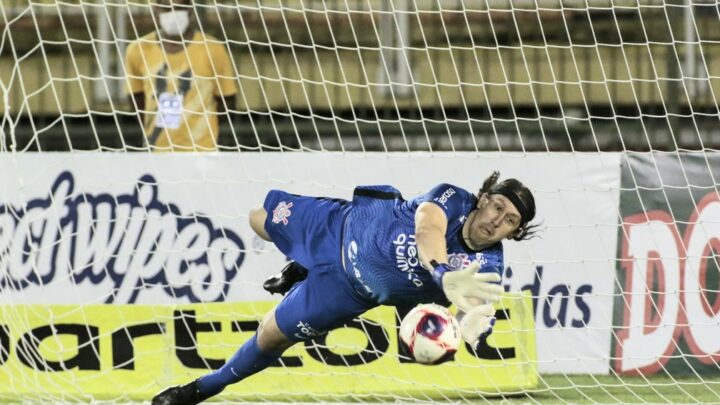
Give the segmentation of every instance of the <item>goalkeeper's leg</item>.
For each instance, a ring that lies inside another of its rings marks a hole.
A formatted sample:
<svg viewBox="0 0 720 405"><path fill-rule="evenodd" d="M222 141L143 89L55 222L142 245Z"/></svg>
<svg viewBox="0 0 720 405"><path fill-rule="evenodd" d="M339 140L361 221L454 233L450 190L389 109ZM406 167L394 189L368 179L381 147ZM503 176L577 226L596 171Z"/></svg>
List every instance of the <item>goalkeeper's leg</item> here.
<svg viewBox="0 0 720 405"><path fill-rule="evenodd" d="M221 368L196 380L184 385L169 388L156 395L152 401L152 405L194 405L220 393L225 387L263 370L278 359L286 349L292 346L296 342L292 342L278 329L273 310L266 316L256 334L242 346L228 362Z"/></svg>
<svg viewBox="0 0 720 405"><path fill-rule="evenodd" d="M300 282L288 293L280 304L263 320L256 335L244 344L232 358L221 368L187 385L169 388L156 396L153 400L153 405L196 404L219 393L227 386L263 370L276 361L284 351L296 342L312 339L322 335L328 331L341 326L378 304L364 300L356 293L343 270L333 265L315 267L309 272L306 280Z"/></svg>

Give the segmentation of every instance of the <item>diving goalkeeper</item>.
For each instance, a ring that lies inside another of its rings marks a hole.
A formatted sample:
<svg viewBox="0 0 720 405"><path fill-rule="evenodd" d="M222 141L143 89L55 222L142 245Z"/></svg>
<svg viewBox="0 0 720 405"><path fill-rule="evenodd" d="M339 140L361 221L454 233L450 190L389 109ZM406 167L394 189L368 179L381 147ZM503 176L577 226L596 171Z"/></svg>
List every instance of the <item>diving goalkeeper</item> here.
<svg viewBox="0 0 720 405"><path fill-rule="evenodd" d="M498 183L499 173L495 171L484 183L477 196L461 188L447 184L438 185L425 194L406 201L395 188L388 186L356 187L352 201L300 196L277 190L269 191L262 207L251 210L249 218L251 227L260 237L275 244L278 249L293 260L282 272L265 283L266 290L286 294L282 301L264 317L257 331L221 368L185 385L167 388L153 398L152 405L197 404L219 393L226 387L265 369L295 343L315 338L343 325L377 305L413 306L420 303L454 304L465 313L461 321L462 338L474 347L492 329L494 310L488 302L496 302L503 290L499 284L503 268L503 239L525 240L534 233L535 202L532 193L518 180L511 178Z"/></svg>

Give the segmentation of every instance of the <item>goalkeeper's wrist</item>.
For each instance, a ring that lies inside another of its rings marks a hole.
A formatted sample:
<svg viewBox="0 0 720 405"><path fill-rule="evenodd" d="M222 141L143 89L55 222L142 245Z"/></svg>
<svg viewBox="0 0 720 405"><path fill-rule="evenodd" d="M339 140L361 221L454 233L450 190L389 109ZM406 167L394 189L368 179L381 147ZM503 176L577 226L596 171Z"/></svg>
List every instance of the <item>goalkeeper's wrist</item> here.
<svg viewBox="0 0 720 405"><path fill-rule="evenodd" d="M431 260L430 263L433 269L431 272L432 277L434 282L442 289L443 287L442 279L445 273L450 270L448 263L439 263L435 260Z"/></svg>

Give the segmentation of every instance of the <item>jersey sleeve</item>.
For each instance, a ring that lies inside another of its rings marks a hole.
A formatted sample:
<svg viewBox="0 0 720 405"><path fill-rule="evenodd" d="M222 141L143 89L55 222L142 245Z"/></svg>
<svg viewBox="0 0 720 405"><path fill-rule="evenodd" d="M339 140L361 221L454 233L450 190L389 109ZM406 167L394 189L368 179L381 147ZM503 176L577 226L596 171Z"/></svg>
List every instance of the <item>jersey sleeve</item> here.
<svg viewBox="0 0 720 405"><path fill-rule="evenodd" d="M237 93L236 77L231 59L226 48L218 43L214 45L212 55L213 61L212 61L218 83L218 89L217 96L226 97L232 96Z"/></svg>
<svg viewBox="0 0 720 405"><path fill-rule="evenodd" d="M418 205L424 202L430 202L435 204L444 211L449 223L467 214L468 208L468 203L473 200L473 196L465 190L456 186L449 184L443 183L431 189L431 190L417 198Z"/></svg>
<svg viewBox="0 0 720 405"><path fill-rule="evenodd" d="M127 47L125 57L125 68L127 80L127 88L128 94L138 93L143 91L143 86L142 73L139 65L141 62L140 47L138 41L132 43Z"/></svg>

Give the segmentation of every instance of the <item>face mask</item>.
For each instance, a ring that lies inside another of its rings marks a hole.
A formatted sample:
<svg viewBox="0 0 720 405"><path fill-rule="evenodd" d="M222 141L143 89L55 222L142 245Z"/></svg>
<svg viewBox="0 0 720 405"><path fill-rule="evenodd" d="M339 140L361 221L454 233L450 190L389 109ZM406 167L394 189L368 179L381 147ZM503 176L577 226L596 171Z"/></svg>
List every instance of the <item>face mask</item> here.
<svg viewBox="0 0 720 405"><path fill-rule="evenodd" d="M160 14L160 26L164 33L170 36L178 36L185 32L189 24L189 11L182 11L177 10L161 13Z"/></svg>

